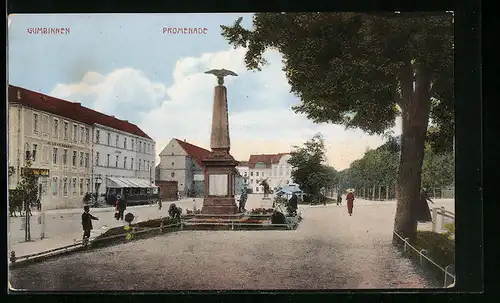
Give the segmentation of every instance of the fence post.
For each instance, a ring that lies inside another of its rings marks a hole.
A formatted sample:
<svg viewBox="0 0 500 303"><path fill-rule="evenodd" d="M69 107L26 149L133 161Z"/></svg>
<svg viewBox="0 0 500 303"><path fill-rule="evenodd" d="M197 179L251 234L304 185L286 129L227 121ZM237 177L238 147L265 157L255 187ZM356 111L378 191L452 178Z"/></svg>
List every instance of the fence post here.
<svg viewBox="0 0 500 303"><path fill-rule="evenodd" d="M427 254L427 250L423 249L421 249L420 252L420 260L421 266L423 266L423 262L424 260L423 256L425 253L425 255Z"/></svg>
<svg viewBox="0 0 500 303"><path fill-rule="evenodd" d="M438 208L434 207L432 210L432 231L435 232L436 232L437 220L438 212Z"/></svg>
<svg viewBox="0 0 500 303"><path fill-rule="evenodd" d="M444 230L444 220L445 222L444 218L445 220L444 214L445 216L445 207L443 207L445 206L441 207L441 216L440 227L440 231Z"/></svg>
<svg viewBox="0 0 500 303"><path fill-rule="evenodd" d="M410 239L409 238L405 238L404 241L404 250L406 253L407 249L407 245Z"/></svg>

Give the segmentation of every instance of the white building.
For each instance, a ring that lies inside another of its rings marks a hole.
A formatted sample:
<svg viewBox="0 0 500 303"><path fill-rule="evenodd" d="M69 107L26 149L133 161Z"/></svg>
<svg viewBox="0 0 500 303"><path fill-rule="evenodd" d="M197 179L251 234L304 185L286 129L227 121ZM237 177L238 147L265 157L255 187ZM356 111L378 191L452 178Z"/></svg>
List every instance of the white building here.
<svg viewBox="0 0 500 303"><path fill-rule="evenodd" d="M91 191L90 187L91 165L90 159L92 143L90 139L91 125L78 113L80 105L51 97L18 87L9 85L8 98L9 102L8 119L8 159L9 171L8 186L10 190L17 186L21 178L21 170L25 165L26 152L30 151L33 168L48 170L48 176L39 178L39 192L43 208L50 209L79 207L83 206L83 198L86 193Z"/></svg>
<svg viewBox="0 0 500 303"><path fill-rule="evenodd" d="M127 184L131 187L150 187L154 177L155 155L155 142L134 124L103 114L82 106L78 103L58 99L15 86L9 85L9 116L8 120L9 168L9 188L15 188L20 180L20 169L24 166L26 150L34 154L32 167L49 170L49 176L40 178L40 189L43 207L47 209L77 207L82 207L84 194L93 192L106 193L106 185Z"/></svg>
<svg viewBox="0 0 500 303"><path fill-rule="evenodd" d="M250 188L249 180L250 180L249 176L250 174L249 165L248 161L239 161L239 165L235 168L238 170L240 176L238 176L236 189L237 193L239 193L243 187Z"/></svg>
<svg viewBox="0 0 500 303"><path fill-rule="evenodd" d="M291 173L293 168L288 162L291 156L287 153L282 153L278 154L271 154L251 155L248 162L249 172L249 186L252 190L253 193L263 193L263 188L260 184L263 179L267 179L271 189L274 190L279 187L282 187L293 183L291 176Z"/></svg>
<svg viewBox="0 0 500 303"><path fill-rule="evenodd" d="M161 182L175 182L179 195L184 196L191 192L198 196L203 196L204 192L204 174L205 168L202 162L203 159L209 156L210 151L189 143L184 140L173 138L165 147L160 154L160 163L157 169L156 181Z"/></svg>
<svg viewBox="0 0 500 303"><path fill-rule="evenodd" d="M100 194L105 193L108 186L113 187L119 187L126 184L130 187L147 187L154 183L155 151L155 142L135 125L128 122L119 120L112 116L96 113L99 123L94 124L93 133L93 160L92 183L96 192Z"/></svg>

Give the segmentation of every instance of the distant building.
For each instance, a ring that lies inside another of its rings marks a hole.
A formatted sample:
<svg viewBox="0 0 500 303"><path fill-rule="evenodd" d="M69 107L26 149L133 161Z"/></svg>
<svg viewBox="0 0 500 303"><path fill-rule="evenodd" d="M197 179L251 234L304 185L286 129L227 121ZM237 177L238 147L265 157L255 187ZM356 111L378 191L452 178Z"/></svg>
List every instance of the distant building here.
<svg viewBox="0 0 500 303"><path fill-rule="evenodd" d="M191 192L200 197L204 195L204 174L205 168L202 162L203 159L209 156L210 151L189 143L186 141L173 138L165 147L160 154L160 162L156 170L156 179L157 183L166 182L176 182L179 195L184 196Z"/></svg>
<svg viewBox="0 0 500 303"><path fill-rule="evenodd" d="M253 193L263 193L263 188L260 184L262 180L267 179L271 189L273 190L293 183L291 176L291 174L293 167L287 162L291 157L289 153L282 153L278 154L271 154L251 155L248 162L249 180L249 188L251 188Z"/></svg>

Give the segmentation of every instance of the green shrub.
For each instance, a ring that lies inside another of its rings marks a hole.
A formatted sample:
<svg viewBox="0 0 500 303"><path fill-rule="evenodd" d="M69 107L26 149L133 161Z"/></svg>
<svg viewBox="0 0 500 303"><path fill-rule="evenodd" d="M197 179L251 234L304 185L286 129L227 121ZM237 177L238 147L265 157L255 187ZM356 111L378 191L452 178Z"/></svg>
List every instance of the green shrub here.
<svg viewBox="0 0 500 303"><path fill-rule="evenodd" d="M415 246L418 250L425 249L429 258L444 268L449 265L455 265L455 242L447 237L447 236L429 231L418 231ZM437 280L441 283L444 278L444 273L433 265L430 265L429 267Z"/></svg>

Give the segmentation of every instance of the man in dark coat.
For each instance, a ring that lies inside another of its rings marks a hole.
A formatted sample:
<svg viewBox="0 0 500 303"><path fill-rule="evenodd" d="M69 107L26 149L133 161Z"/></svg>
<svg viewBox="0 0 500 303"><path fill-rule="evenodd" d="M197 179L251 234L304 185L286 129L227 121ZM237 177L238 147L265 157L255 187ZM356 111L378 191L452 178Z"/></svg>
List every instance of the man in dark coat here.
<svg viewBox="0 0 500 303"><path fill-rule="evenodd" d="M83 240L88 239L90 236L90 232L93 228L92 224L92 220L98 220L98 218L93 216L89 212L90 209L89 206L84 206L84 212L81 217L82 219L82 225L84 233L83 236Z"/></svg>
<svg viewBox="0 0 500 303"><path fill-rule="evenodd" d="M298 207L298 198L295 192L294 194L293 192L292 196L289 201L289 207L291 215L295 215Z"/></svg>
<svg viewBox="0 0 500 303"><path fill-rule="evenodd" d="M417 202L417 221L420 222L430 222L432 221L432 217L430 211L429 205L428 205L427 201L434 203L428 196L425 190L425 188L421 188L420 194L419 198Z"/></svg>
<svg viewBox="0 0 500 303"><path fill-rule="evenodd" d="M127 206L124 197L121 195L119 195L118 198L117 208L118 212L117 220L123 220L124 218L124 211L125 211Z"/></svg>

